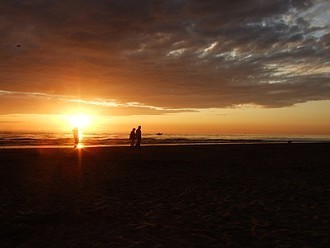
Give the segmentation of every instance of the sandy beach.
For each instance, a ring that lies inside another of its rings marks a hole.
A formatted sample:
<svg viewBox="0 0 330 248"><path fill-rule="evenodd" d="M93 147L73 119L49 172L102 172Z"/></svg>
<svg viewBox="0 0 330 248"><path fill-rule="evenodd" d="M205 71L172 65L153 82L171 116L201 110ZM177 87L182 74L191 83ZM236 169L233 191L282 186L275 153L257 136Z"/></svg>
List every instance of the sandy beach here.
<svg viewBox="0 0 330 248"><path fill-rule="evenodd" d="M292 144L211 145L197 146L155 146L143 147L139 150L128 147L114 147L75 149L0 149L0 204L1 247L328 247L330 240L330 223L329 202L330 182L329 178L330 154L330 144Z"/></svg>

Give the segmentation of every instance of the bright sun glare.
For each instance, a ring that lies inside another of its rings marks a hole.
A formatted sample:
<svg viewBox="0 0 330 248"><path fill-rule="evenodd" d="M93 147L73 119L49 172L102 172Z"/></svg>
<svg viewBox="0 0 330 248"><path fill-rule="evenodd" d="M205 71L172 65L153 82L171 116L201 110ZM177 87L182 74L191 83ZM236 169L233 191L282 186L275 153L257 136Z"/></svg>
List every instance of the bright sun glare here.
<svg viewBox="0 0 330 248"><path fill-rule="evenodd" d="M71 126L79 129L83 129L87 128L90 124L91 120L90 116L81 114L76 114L78 115L72 115L68 116L68 120Z"/></svg>

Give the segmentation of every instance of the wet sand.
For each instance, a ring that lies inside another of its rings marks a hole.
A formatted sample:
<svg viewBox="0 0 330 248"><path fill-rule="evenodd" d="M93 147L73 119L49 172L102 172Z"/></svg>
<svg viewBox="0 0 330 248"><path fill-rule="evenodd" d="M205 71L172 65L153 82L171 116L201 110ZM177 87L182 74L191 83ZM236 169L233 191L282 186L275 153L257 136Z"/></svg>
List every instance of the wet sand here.
<svg viewBox="0 0 330 248"><path fill-rule="evenodd" d="M329 230L330 184L329 176L330 158L330 144L294 144L221 145L187 146L165 146L143 147L139 150L128 147L119 147L76 149L0 149L0 247L7 247L328 247L330 240Z"/></svg>

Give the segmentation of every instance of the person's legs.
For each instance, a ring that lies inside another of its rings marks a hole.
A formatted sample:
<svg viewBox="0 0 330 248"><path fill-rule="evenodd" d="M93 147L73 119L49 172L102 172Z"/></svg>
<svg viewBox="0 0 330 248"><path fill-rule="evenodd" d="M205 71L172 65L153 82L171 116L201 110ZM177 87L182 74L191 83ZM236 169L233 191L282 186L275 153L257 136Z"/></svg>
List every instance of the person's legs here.
<svg viewBox="0 0 330 248"><path fill-rule="evenodd" d="M138 139L135 145L136 148L140 148L140 143L142 141Z"/></svg>

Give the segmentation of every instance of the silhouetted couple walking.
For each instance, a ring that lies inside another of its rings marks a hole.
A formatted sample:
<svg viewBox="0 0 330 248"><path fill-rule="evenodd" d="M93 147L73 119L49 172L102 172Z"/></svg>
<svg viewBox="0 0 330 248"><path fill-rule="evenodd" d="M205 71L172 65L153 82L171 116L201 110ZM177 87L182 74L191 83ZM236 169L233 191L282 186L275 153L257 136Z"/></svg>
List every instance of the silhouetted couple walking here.
<svg viewBox="0 0 330 248"><path fill-rule="evenodd" d="M139 127L137 129L133 128L130 134L129 138L131 141L131 147L133 147L140 148L142 136L141 126L137 126Z"/></svg>

